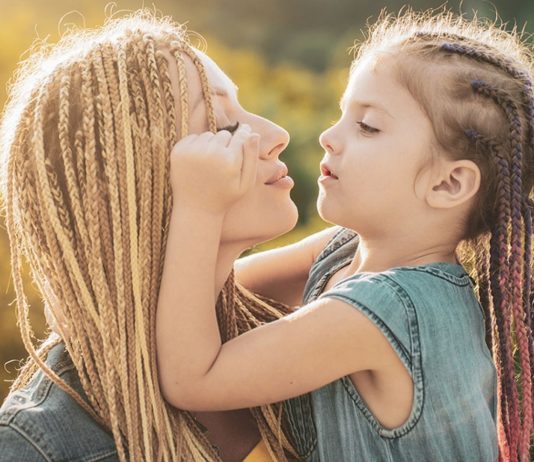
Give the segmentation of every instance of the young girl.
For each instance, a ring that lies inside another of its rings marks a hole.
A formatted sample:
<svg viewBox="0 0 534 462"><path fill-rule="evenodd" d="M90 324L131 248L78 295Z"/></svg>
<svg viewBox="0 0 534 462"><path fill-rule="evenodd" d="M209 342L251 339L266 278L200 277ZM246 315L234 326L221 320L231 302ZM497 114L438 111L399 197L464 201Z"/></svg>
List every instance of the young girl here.
<svg viewBox="0 0 534 462"><path fill-rule="evenodd" d="M247 287L291 304L303 304L296 312L222 343L214 306L227 275L233 281L232 265L214 268L227 210L256 182L256 169L262 163L251 128L243 124L233 136L226 131L187 137L176 144L171 155L171 177L174 201L180 199L180 209L172 213L157 315L157 340L160 380L165 397L178 408L201 411L251 407L288 399L288 418L300 456L307 461L460 461L529 460L532 432L532 212L534 108L530 57L514 37L494 27L465 21L445 14L431 16L408 13L397 19L385 18L373 27L351 68L349 81L341 102L341 118L319 138L325 154L320 167L318 209L324 219L341 227L312 265L303 298L290 291L301 289L312 258L309 242L245 259L239 266L239 277ZM288 181L282 168L265 181L265 188L283 188ZM469 249L471 278L459 261L459 248Z"/></svg>

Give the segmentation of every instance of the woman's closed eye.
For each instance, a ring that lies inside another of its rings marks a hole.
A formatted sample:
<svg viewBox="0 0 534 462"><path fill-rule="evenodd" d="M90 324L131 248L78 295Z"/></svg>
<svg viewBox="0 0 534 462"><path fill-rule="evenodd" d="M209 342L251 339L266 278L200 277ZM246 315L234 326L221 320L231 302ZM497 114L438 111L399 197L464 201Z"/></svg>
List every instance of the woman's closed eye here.
<svg viewBox="0 0 534 462"><path fill-rule="evenodd" d="M235 124L219 128L217 128L217 132L219 132L225 130L231 132L229 133L234 133L237 129L239 127L240 123L238 120Z"/></svg>
<svg viewBox="0 0 534 462"><path fill-rule="evenodd" d="M362 121L358 121L357 123L360 127L361 131L367 134L376 133L378 133L380 130L370 126Z"/></svg>

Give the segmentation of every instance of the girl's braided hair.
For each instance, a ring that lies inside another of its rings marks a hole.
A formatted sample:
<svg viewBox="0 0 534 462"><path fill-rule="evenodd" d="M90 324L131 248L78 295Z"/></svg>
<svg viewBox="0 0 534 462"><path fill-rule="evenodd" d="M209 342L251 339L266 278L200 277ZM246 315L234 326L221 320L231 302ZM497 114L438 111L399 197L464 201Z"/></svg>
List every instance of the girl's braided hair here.
<svg viewBox="0 0 534 462"><path fill-rule="evenodd" d="M533 334L532 228L534 165L534 96L532 86L532 56L515 30L508 32L493 23L464 19L446 11L418 13L408 10L397 17L385 15L372 27L366 40L359 47L353 67L364 57L372 55L391 63L394 74L418 102L431 121L435 137L435 150L453 159L470 159L477 164L481 172L481 188L467 222L460 224L464 229L463 253L472 269L486 321L486 340L493 354L498 380L498 431L500 459L508 461L528 460L533 432L533 411L532 388L534 367Z"/></svg>
<svg viewBox="0 0 534 462"><path fill-rule="evenodd" d="M177 106L181 108L181 137L187 134L188 121L187 80L183 59L188 55L198 71L207 108L209 129L216 130L208 82L201 62L191 47L185 29L166 18L159 18L147 11L140 11L123 18L109 19L103 27L92 31L70 31L55 46L41 45L21 64L12 83L1 126L2 186L20 328L30 358L12 388L21 389L39 368L113 434L120 460L218 461L220 457L190 413L172 408L161 397L156 366L155 317L171 211L170 152L176 141ZM290 308L255 296L235 282L232 274L223 288L216 307L223 341L288 313ZM28 263L33 279L56 318L68 321L65 338L50 337L36 352L21 275L23 256ZM281 404L251 410L270 452L275 460L286 460L286 452L295 453L281 429ZM73 360L87 401L60 379L43 361L48 351L62 339ZM177 65L179 77L180 104L175 106L168 66ZM171 65L162 50L172 53L177 63Z"/></svg>

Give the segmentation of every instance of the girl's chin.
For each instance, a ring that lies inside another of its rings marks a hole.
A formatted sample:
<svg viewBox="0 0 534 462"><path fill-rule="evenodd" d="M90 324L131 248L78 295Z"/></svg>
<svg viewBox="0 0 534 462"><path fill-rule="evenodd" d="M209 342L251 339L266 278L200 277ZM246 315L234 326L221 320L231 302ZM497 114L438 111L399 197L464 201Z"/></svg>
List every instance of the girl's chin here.
<svg viewBox="0 0 534 462"><path fill-rule="evenodd" d="M318 199L317 204L317 210L318 214L322 220L328 223L335 225L341 225L340 221L340 217L336 214L334 210L322 201Z"/></svg>

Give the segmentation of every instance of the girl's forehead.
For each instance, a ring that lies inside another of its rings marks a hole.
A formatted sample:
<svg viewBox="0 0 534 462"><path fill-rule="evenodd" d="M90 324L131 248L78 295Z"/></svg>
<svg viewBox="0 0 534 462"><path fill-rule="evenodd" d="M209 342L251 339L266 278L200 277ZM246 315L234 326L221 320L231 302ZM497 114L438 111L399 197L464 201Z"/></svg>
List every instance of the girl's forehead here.
<svg viewBox="0 0 534 462"><path fill-rule="evenodd" d="M362 108L371 108L386 114L395 120L418 120L426 117L417 101L406 86L402 84L397 75L394 61L387 59L383 60L372 57L363 60L353 67L350 74L347 86L340 102L341 110L346 110L351 107Z"/></svg>
<svg viewBox="0 0 534 462"><path fill-rule="evenodd" d="M373 98L380 95L385 88L384 87L388 82L382 78L383 76L379 74L374 60L368 59L363 59L351 68L347 85L343 94L341 101L341 105L347 104L354 100Z"/></svg>

